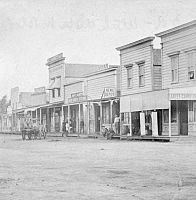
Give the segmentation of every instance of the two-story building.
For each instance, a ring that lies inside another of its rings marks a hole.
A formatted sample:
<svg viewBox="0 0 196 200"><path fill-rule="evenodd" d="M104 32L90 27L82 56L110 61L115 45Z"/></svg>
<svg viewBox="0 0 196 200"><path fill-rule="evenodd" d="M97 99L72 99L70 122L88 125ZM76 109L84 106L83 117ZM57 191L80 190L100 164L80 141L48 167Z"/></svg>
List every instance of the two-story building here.
<svg viewBox="0 0 196 200"><path fill-rule="evenodd" d="M131 136L140 135L150 135L157 136L162 134L162 115L163 109L168 109L168 94L167 90L161 90L162 86L161 69L162 69L161 62L161 49L153 49L153 43L154 37L148 37L143 39L127 44L117 48L118 51L120 51L120 65L121 63L120 78L121 94L120 101L121 123L121 134L124 135L130 134Z"/></svg>
<svg viewBox="0 0 196 200"><path fill-rule="evenodd" d="M72 67L68 74L66 72L66 84L64 85L65 103L64 113L65 119L69 121L70 119L73 123L73 134L84 134L93 135L96 133L100 133L102 125L111 127L112 122L114 118L114 115L119 113L119 98L117 98L117 78L117 72L118 66L110 65L106 65L72 64ZM80 69L75 73L71 73L74 67Z"/></svg>
<svg viewBox="0 0 196 200"><path fill-rule="evenodd" d="M170 29L156 34L156 36L161 38L162 44L162 86L163 90L167 90L169 94L168 102L169 106L169 109L164 110L163 117L163 133L167 135L196 135L196 73L196 20L190 22Z"/></svg>

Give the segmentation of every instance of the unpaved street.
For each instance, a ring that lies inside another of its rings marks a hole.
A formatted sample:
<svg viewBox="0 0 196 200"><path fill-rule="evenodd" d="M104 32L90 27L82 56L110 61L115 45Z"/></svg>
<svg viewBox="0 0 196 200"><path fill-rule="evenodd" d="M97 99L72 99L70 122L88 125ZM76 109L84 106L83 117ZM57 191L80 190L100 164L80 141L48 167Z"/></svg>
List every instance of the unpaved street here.
<svg viewBox="0 0 196 200"><path fill-rule="evenodd" d="M61 138L47 138L46 140L22 141L20 136L6 135L0 135L0 199L5 200L26 200L31 199L56 200L65 199L72 200L94 199L98 200L117 199L121 199L125 200L136 199L140 200L145 199L153 200L158 199L172 200L177 199L185 200L190 199L196 199L196 141L182 141L167 143L112 141L93 139Z"/></svg>

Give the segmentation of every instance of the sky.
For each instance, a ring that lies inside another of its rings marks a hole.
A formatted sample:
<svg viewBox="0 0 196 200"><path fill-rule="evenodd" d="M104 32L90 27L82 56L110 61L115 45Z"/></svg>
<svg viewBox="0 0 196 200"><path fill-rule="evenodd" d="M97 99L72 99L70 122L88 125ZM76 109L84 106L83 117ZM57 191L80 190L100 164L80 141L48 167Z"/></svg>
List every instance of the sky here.
<svg viewBox="0 0 196 200"><path fill-rule="evenodd" d="M145 37L152 36L157 33L196 19L196 4L195 0L103 0L9 0L0 0L0 98L4 95L10 96L10 89L19 85L20 91L33 91L34 88L48 85L48 69L46 65L46 60L50 57L62 52L66 58L64 62L73 63L116 64L120 64L119 52L115 48ZM160 39L155 39L155 48L159 47Z"/></svg>

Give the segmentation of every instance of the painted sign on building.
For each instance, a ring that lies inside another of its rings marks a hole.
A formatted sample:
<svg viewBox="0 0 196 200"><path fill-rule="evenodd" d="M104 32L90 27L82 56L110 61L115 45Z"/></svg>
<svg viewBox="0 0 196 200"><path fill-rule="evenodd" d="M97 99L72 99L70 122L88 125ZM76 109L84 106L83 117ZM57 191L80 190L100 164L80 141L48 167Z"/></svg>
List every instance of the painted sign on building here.
<svg viewBox="0 0 196 200"><path fill-rule="evenodd" d="M85 101L87 101L87 96L86 95L82 95L84 94L80 92L79 93L75 93L71 94L71 98L68 99L68 103L70 104L73 103L77 103Z"/></svg>
<svg viewBox="0 0 196 200"><path fill-rule="evenodd" d="M104 89L101 99L106 98L116 97L115 96L115 89L113 88L104 88Z"/></svg>

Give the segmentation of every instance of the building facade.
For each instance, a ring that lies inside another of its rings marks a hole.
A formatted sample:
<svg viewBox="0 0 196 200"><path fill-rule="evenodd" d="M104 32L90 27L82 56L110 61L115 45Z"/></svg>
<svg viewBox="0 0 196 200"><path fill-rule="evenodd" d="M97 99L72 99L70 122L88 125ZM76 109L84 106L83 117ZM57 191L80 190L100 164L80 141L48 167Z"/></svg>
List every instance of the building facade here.
<svg viewBox="0 0 196 200"><path fill-rule="evenodd" d="M91 135L100 134L102 126L111 127L114 119L115 114L119 114L119 99L117 95L117 72L118 66L100 65L93 65L90 70L82 70L82 73L77 74L76 81L72 76L71 80L66 80L66 84L64 86L65 101L65 105L64 112L65 120L70 121L71 118L72 124L73 131L69 134L82 134ZM85 66L81 65L80 68Z"/></svg>
<svg viewBox="0 0 196 200"><path fill-rule="evenodd" d="M121 75L121 96L120 101L121 123L121 134L126 136L127 135L133 136L138 135L150 135L157 136L162 134L162 115L163 109L168 109L168 94L166 90L162 90L161 65L161 49L153 49L153 43L154 37L148 37L143 39L142 39L126 45L117 48L118 51L120 51Z"/></svg>
<svg viewBox="0 0 196 200"><path fill-rule="evenodd" d="M45 106L48 102L48 96L44 87L35 88L33 92L19 92L19 88L17 87L11 89L11 107L12 113L11 122L12 130L10 131L21 131L21 130L24 126L24 121L26 116L28 115L32 121L32 123L38 123L47 124L46 121L46 115L44 109Z"/></svg>
<svg viewBox="0 0 196 200"><path fill-rule="evenodd" d="M162 46L162 89L168 91L168 99L169 109L164 110L163 121L163 133L166 135L196 135L196 75L195 77L196 69L196 20L190 22L174 28L159 33L155 35L161 38Z"/></svg>

